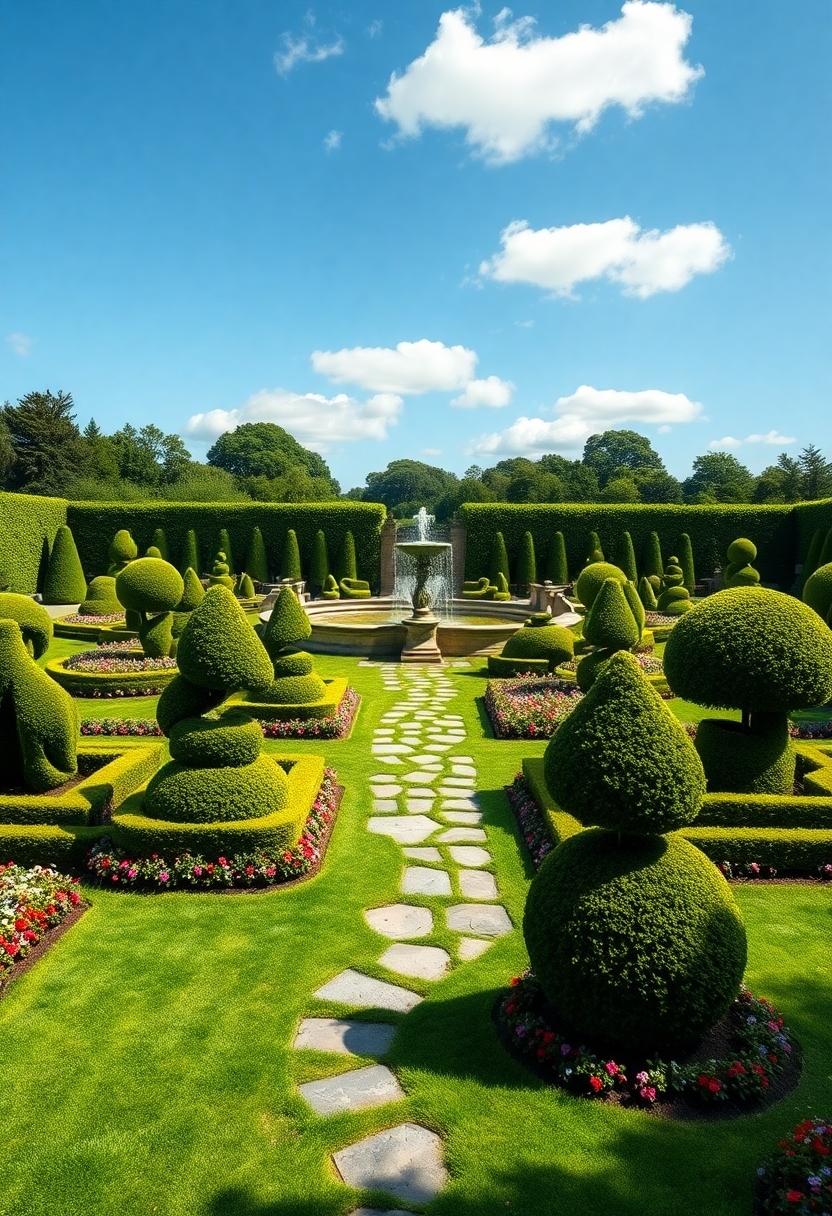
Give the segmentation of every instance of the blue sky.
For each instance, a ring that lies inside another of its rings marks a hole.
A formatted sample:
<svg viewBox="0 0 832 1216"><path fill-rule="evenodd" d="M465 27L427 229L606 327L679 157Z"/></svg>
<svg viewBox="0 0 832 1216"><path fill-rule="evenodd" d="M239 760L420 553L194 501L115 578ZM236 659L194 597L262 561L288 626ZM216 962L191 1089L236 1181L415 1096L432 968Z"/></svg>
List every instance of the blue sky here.
<svg viewBox="0 0 832 1216"><path fill-rule="evenodd" d="M72 391L82 425L91 415L106 429L149 422L180 432L200 458L214 434L245 420L272 419L324 454L345 488L403 455L460 471L513 454L580 453L585 435L615 425L649 434L674 473L684 476L693 457L717 443L756 469L812 441L832 455L830 395L830 135L832 12L826 0L695 0L683 5L585 0L461 9L426 1L307 5L271 0L0 0L0 396L13 400L33 388Z"/></svg>

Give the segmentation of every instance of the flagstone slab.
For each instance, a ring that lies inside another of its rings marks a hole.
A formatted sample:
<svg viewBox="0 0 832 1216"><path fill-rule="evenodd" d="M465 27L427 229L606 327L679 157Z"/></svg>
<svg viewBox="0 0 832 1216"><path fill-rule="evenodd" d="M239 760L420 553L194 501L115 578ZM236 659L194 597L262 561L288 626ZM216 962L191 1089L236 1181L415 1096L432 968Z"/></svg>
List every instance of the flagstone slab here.
<svg viewBox="0 0 832 1216"><path fill-rule="evenodd" d="M439 813L443 819L450 823L469 825L474 825L482 822L482 813L473 811L446 811L444 810Z"/></svg>
<svg viewBox="0 0 832 1216"><path fill-rule="evenodd" d="M403 848L403 853L407 858L417 860L433 862L441 862L442 858L440 851L434 847L425 847Z"/></svg>
<svg viewBox="0 0 832 1216"><path fill-rule="evenodd" d="M434 981L442 978L447 974L451 961L450 956L447 951L439 947L411 945L399 943L389 947L378 961L384 967L405 976Z"/></svg>
<svg viewBox="0 0 832 1216"><path fill-rule="evenodd" d="M389 755L398 755L411 754L414 749L409 745L401 743L374 743L372 746L372 754L376 756Z"/></svg>
<svg viewBox="0 0 832 1216"><path fill-rule="evenodd" d="M334 1001L347 1005L358 1007L387 1009L395 1012L407 1013L424 999L416 993L397 985L374 979L352 969L346 969L315 992L314 996L322 1000Z"/></svg>
<svg viewBox="0 0 832 1216"><path fill-rule="evenodd" d="M433 802L429 800L421 798L408 798L406 801L406 808L409 814L431 814L433 807Z"/></svg>
<svg viewBox="0 0 832 1216"><path fill-rule="evenodd" d="M445 733L435 735L430 738L431 743L445 744L451 746L463 741L464 741L465 735L452 735Z"/></svg>
<svg viewBox="0 0 832 1216"><path fill-rule="evenodd" d="M503 905L461 904L450 907L446 911L447 925L449 929L464 933L469 933L485 937L496 937L510 933L514 927Z"/></svg>
<svg viewBox="0 0 832 1216"><path fill-rule="evenodd" d="M442 744L432 743L425 746L425 751L433 753L442 753L448 750L453 745L449 744Z"/></svg>
<svg viewBox="0 0 832 1216"><path fill-rule="evenodd" d="M364 917L370 927L380 934L395 940L419 938L429 935L433 929L433 916L429 909L400 903L364 910Z"/></svg>
<svg viewBox="0 0 832 1216"><path fill-rule="evenodd" d="M417 766L426 768L430 770L440 771L443 766L442 762L434 755L429 753L411 757L411 763Z"/></svg>
<svg viewBox="0 0 832 1216"><path fill-rule="evenodd" d="M402 780L410 784L426 785L436 779L437 773L424 770L419 770L403 775Z"/></svg>
<svg viewBox="0 0 832 1216"><path fill-rule="evenodd" d="M436 792L429 787L417 787L415 786L408 789L407 792L408 796L412 798L419 798L432 800L436 798Z"/></svg>
<svg viewBox="0 0 832 1216"><path fill-rule="evenodd" d="M456 763L452 763L451 771L454 777L467 779L469 782L476 780L477 774L476 768L466 765Z"/></svg>
<svg viewBox="0 0 832 1216"><path fill-rule="evenodd" d="M464 800L469 801L473 807L477 804L474 800L476 796L476 792L473 788L461 789L454 787L450 787L443 784L440 787L439 793L447 800L459 801Z"/></svg>
<svg viewBox="0 0 832 1216"><path fill-rule="evenodd" d="M451 846L448 851L451 858L457 865L468 867L482 866L490 863L492 859L490 853L485 849L475 846Z"/></svg>
<svg viewBox="0 0 832 1216"><path fill-rule="evenodd" d="M438 838L439 843L453 844L466 842L471 843L485 843L487 839L485 831L481 828L467 827L454 827L443 832Z"/></svg>
<svg viewBox="0 0 832 1216"><path fill-rule="evenodd" d="M472 782L470 776L451 775L453 776L446 776L443 780L445 785L452 787L459 787L466 790L470 790Z"/></svg>
<svg viewBox="0 0 832 1216"><path fill-rule="evenodd" d="M442 1160L442 1141L437 1134L417 1124L405 1123L367 1137L333 1154L333 1161L345 1184L354 1188L387 1192L401 1200L417 1204L426 1204L447 1184L448 1176Z"/></svg>
<svg viewBox="0 0 832 1216"><path fill-rule="evenodd" d="M461 893L465 899L486 900L492 900L498 898L498 890L495 877L491 872L482 870L467 870L463 869L457 873Z"/></svg>
<svg viewBox="0 0 832 1216"><path fill-rule="evenodd" d="M463 937L460 941L458 947L458 957L463 961L470 961L480 956L492 945L492 941L480 939Z"/></svg>
<svg viewBox="0 0 832 1216"><path fill-rule="evenodd" d="M300 1023L293 1045L293 1049L312 1049L324 1052L362 1056L383 1056L389 1048L397 1028L391 1024L365 1022L335 1018L303 1018Z"/></svg>
<svg viewBox="0 0 832 1216"><path fill-rule="evenodd" d="M473 758L466 756L455 755L447 758L453 763L464 763L469 764L473 766L475 762L474 762Z"/></svg>
<svg viewBox="0 0 832 1216"><path fill-rule="evenodd" d="M376 784L386 784L384 785L395 784L399 779L398 775L391 774L376 774L369 779L371 785Z"/></svg>
<svg viewBox="0 0 832 1216"><path fill-rule="evenodd" d="M373 801L373 812L382 814L395 813L400 809L395 798L387 799L388 798L380 799L378 798Z"/></svg>
<svg viewBox="0 0 832 1216"><path fill-rule="evenodd" d="M370 832L391 836L397 843L412 845L420 843L437 830L437 823L423 815L416 814L412 815L402 815L380 818L371 817L367 822L367 827ZM484 831L478 839L485 839ZM461 839L470 839L466 837Z"/></svg>
<svg viewBox="0 0 832 1216"><path fill-rule="evenodd" d="M302 1084L298 1087L301 1095L318 1115L326 1117L349 1111L368 1109L403 1099L405 1095L394 1074L385 1065L373 1065L342 1074Z"/></svg>
<svg viewBox="0 0 832 1216"><path fill-rule="evenodd" d="M415 894L431 896L442 896L451 894L451 885L448 873L445 870L414 866L405 868L401 884L401 890L403 894Z"/></svg>
<svg viewBox="0 0 832 1216"><path fill-rule="evenodd" d="M371 786L371 792L375 797L388 798L394 798L402 792L401 786L392 782L389 784Z"/></svg>
<svg viewBox="0 0 832 1216"><path fill-rule="evenodd" d="M472 798L449 798L445 797L442 802L442 810L457 810L472 811L478 809L478 803Z"/></svg>

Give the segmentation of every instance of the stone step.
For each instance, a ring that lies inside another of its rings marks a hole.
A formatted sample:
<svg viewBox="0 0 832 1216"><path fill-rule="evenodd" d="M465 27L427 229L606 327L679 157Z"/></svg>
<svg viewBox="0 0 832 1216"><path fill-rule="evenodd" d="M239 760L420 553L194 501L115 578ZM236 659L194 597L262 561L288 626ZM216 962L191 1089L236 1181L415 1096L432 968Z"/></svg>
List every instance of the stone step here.
<svg viewBox="0 0 832 1216"><path fill-rule="evenodd" d="M447 974L451 962L450 955L443 948L399 943L389 947L379 959L379 964L404 976L434 981L442 978Z"/></svg>
<svg viewBox="0 0 832 1216"><path fill-rule="evenodd" d="M309 1017L301 1020L293 1045L294 1049L312 1049L324 1052L362 1056L383 1056L389 1048L397 1028L389 1024L356 1021L347 1019Z"/></svg>
<svg viewBox="0 0 832 1216"><path fill-rule="evenodd" d="M409 859L432 862L441 862L442 858L440 851L434 847L429 846L425 847L415 847L411 848L405 847L402 851L405 856Z"/></svg>
<svg viewBox="0 0 832 1216"><path fill-rule="evenodd" d="M477 958L487 950L491 945L493 941L473 938L463 937L458 944L458 956L461 961L470 961Z"/></svg>
<svg viewBox="0 0 832 1216"><path fill-rule="evenodd" d="M357 1007L386 1009L401 1013L407 1013L422 1001L422 997L408 989L369 977L353 969L346 969L324 985L313 994L319 999L333 1001Z"/></svg>
<svg viewBox="0 0 832 1216"><path fill-rule="evenodd" d="M442 1159L442 1141L437 1134L417 1124L405 1123L367 1137L334 1153L333 1162L344 1183L354 1188L387 1192L401 1200L417 1204L426 1204L447 1184L448 1176Z"/></svg>
<svg viewBox="0 0 832 1216"><path fill-rule="evenodd" d="M367 822L368 830L376 834L383 834L392 837L397 843L412 845L419 844L436 831L439 825L433 820L419 814L379 818L371 817ZM477 829L453 829L457 831L474 831ZM485 839L484 831L480 838Z"/></svg>
<svg viewBox="0 0 832 1216"><path fill-rule="evenodd" d="M461 904L446 908L446 921L449 929L466 934L472 934L491 938L509 934L513 929L513 925L504 907L500 905L470 904Z"/></svg>
<svg viewBox="0 0 832 1216"><path fill-rule="evenodd" d="M382 935L395 940L413 939L429 935L433 929L433 918L430 909L399 903L365 910L364 915L366 921L373 930Z"/></svg>
<svg viewBox="0 0 832 1216"><path fill-rule="evenodd" d="M489 864L492 859L489 851L477 846L451 846L448 851L451 858L456 864L466 867L474 867Z"/></svg>
<svg viewBox="0 0 832 1216"><path fill-rule="evenodd" d="M496 899L498 895L497 883L493 874L488 871L476 870L460 870L457 875L461 893L465 899L486 900Z"/></svg>
<svg viewBox="0 0 832 1216"><path fill-rule="evenodd" d="M485 831L481 828L467 827L456 827L445 830L438 838L438 841L442 843L453 844L465 842L474 843L485 843L487 839Z"/></svg>
<svg viewBox="0 0 832 1216"><path fill-rule="evenodd" d="M348 1111L358 1111L384 1105L390 1102L401 1100L406 1096L394 1074L385 1065L373 1065L339 1075L298 1085L299 1091L318 1116L328 1117Z"/></svg>
<svg viewBox="0 0 832 1216"><path fill-rule="evenodd" d="M406 868L402 877L401 890L403 894L416 894L428 896L445 896L451 894L451 887L450 878L446 870L423 867L413 866ZM473 873L483 873L474 870Z"/></svg>

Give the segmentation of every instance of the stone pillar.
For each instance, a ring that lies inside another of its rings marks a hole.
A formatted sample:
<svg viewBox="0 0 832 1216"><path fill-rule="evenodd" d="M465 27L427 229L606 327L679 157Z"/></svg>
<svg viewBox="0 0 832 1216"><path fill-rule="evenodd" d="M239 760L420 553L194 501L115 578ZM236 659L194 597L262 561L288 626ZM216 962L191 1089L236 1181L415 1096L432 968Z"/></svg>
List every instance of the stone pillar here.
<svg viewBox="0 0 832 1216"><path fill-rule="evenodd" d="M382 527L380 538L380 596L393 596L395 581L395 559L394 546L396 538L396 523L394 517L388 514Z"/></svg>
<svg viewBox="0 0 832 1216"><path fill-rule="evenodd" d="M465 578L465 572L467 533L465 526L458 518L454 518L451 523L450 530L450 540L452 548L453 572L453 596L457 598L461 597L463 582Z"/></svg>

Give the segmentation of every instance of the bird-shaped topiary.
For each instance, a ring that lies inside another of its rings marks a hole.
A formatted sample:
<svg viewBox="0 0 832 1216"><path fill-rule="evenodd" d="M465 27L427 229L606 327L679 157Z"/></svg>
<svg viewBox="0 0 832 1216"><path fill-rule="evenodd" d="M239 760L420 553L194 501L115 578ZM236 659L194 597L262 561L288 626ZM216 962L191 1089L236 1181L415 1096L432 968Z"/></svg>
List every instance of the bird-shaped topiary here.
<svg viewBox="0 0 832 1216"><path fill-rule="evenodd" d="M728 562L723 571L724 588L755 587L760 583L760 574L752 565L757 555L757 549L753 542L745 538L738 538L728 546L727 554Z"/></svg>
<svg viewBox="0 0 832 1216"><path fill-rule="evenodd" d="M671 556L666 563L662 580L662 590L657 601L657 611L663 614L673 616L680 616L690 610L693 606L688 589L684 585L684 572L676 556Z"/></svg>
<svg viewBox="0 0 832 1216"><path fill-rule="evenodd" d="M211 572L209 576L209 582L211 586L215 586L219 585L233 591L236 582L229 572L229 567L226 561L226 553L222 550L218 550L215 556Z"/></svg>
<svg viewBox="0 0 832 1216"><path fill-rule="evenodd" d="M173 565L159 558L146 556L130 562L116 577L116 594L128 612L135 614L139 638L146 657L164 657L170 654L172 646L173 611L181 601L184 590L183 578Z"/></svg>
<svg viewBox="0 0 832 1216"><path fill-rule="evenodd" d="M315 671L311 654L293 649L295 644L311 636L311 623L292 588L287 586L280 590L263 634L263 643L273 663L274 680L262 701L274 704L306 704L320 700L326 695L326 685Z"/></svg>
<svg viewBox="0 0 832 1216"><path fill-rule="evenodd" d="M164 690L157 706L157 721L169 740L172 760L161 768L149 782L143 801L142 814L151 818L187 824L219 823L262 817L287 805L288 783L285 773L269 756L261 754L262 736L260 728L246 713L233 711L216 720L201 717L232 693L243 688L260 695L272 683L272 667L268 654L229 589L221 585L211 587L191 614L179 641L177 656L179 673Z"/></svg>
<svg viewBox="0 0 832 1216"><path fill-rule="evenodd" d="M697 817L706 784L701 764L685 730L643 676L634 657L621 651L611 658L589 692L564 721L545 750L545 778L556 804L592 830L575 833L549 854L531 884L522 925L532 967L564 1032L575 1041L597 1044L599 1048L647 1053L692 1046L721 1018L737 995L746 962L746 934L729 886L709 858L674 832Z"/></svg>

